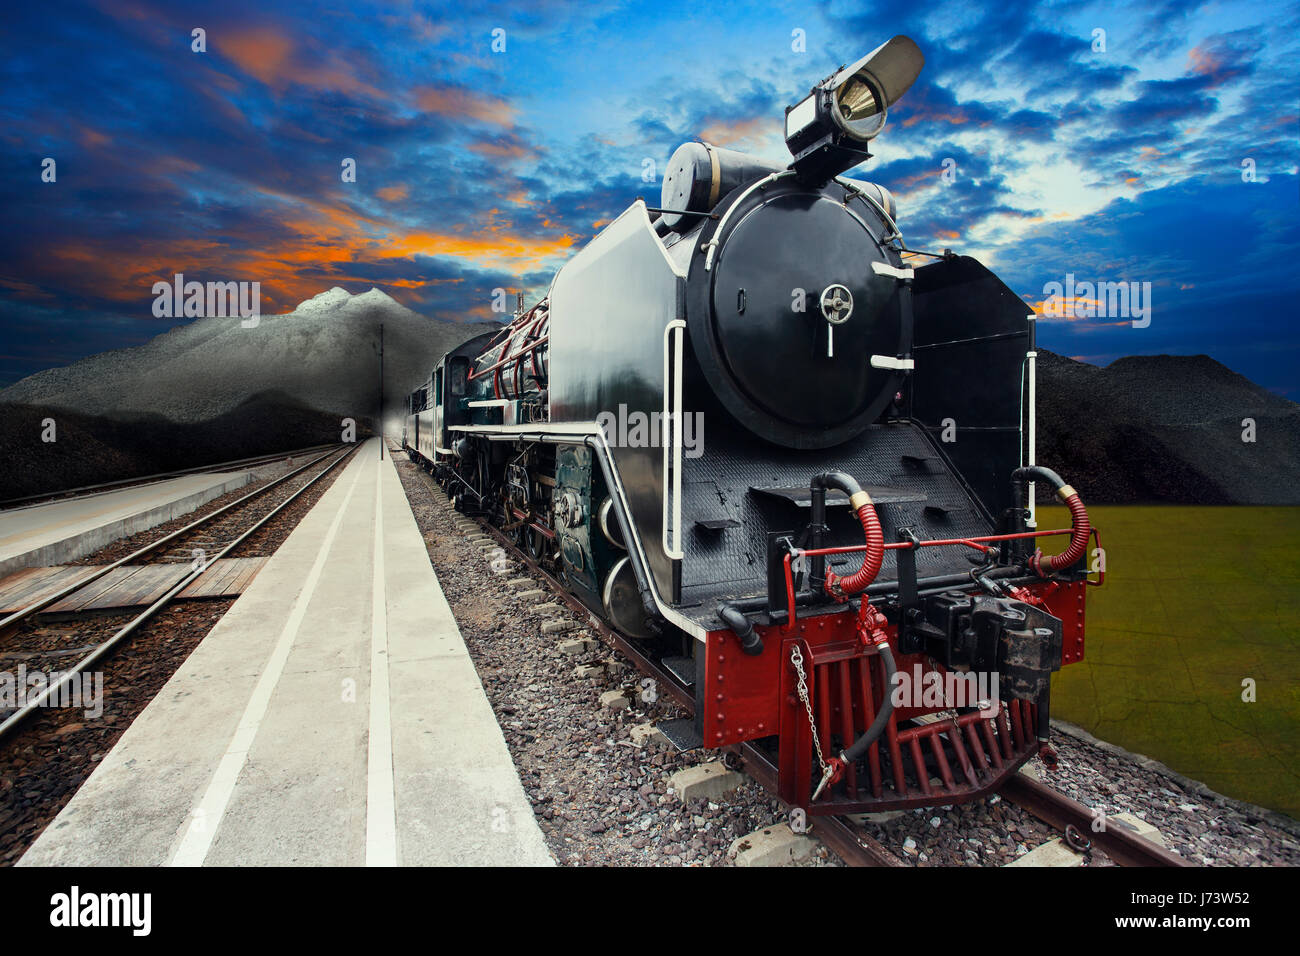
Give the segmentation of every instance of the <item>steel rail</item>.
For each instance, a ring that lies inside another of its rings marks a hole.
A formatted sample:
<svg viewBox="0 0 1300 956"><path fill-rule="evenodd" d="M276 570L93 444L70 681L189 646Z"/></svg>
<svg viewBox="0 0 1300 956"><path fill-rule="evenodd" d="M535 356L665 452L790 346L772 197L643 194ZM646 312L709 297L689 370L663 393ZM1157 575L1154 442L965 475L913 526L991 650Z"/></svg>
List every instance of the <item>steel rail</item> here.
<svg viewBox="0 0 1300 956"><path fill-rule="evenodd" d="M1118 823L1110 823L1100 830L1092 828L1098 816L1092 809L1021 773L1012 775L1001 791L1002 796L1051 826L1063 832L1071 826L1087 837L1093 845L1106 853L1117 865L1143 867L1189 867L1193 864L1178 854L1161 846Z"/></svg>
<svg viewBox="0 0 1300 956"><path fill-rule="evenodd" d="M95 573L82 578L58 591L20 609L0 620L0 636L19 623L119 567L145 556L181 536L209 522L232 509L268 491L311 467L338 450L336 445L331 450L284 475L226 505L155 541L145 545L128 555L98 569Z"/></svg>
<svg viewBox="0 0 1300 956"><path fill-rule="evenodd" d="M357 445L353 445L300 488L222 549L212 560L193 570L161 597L69 669L60 672L60 679L47 686L42 693L9 716L0 726L0 740L39 708L73 678L98 661L134 632L212 565L230 552L355 452Z"/></svg>
<svg viewBox="0 0 1300 956"><path fill-rule="evenodd" d="M464 515L475 522L518 560L539 576L570 609L587 618L590 626L612 647L629 659L638 670L650 677L676 702L693 715L695 703L694 694L673 675L642 652L633 642L601 620L574 596L553 576L493 525L474 516ZM905 863L876 840L841 817L817 816L808 825L827 846L850 866L882 867L905 867ZM777 767L753 742L745 742L720 748L738 757L751 777L772 794L777 790Z"/></svg>
<svg viewBox="0 0 1300 956"><path fill-rule="evenodd" d="M841 816L821 815L807 819L809 829L847 864L856 867L906 867L907 865L881 843ZM738 754L747 772L773 795L777 792L778 769L753 742L746 742L726 749Z"/></svg>
<svg viewBox="0 0 1300 956"><path fill-rule="evenodd" d="M309 454L324 448L336 448L336 442L313 446L205 465L168 472L158 473L65 489L9 499L0 500L0 511L18 511L24 508L13 507L27 502L23 507L31 507L41 502L90 497L107 490L122 487L142 487L168 479L192 474L261 464L305 453ZM77 494L87 491L91 494Z"/></svg>

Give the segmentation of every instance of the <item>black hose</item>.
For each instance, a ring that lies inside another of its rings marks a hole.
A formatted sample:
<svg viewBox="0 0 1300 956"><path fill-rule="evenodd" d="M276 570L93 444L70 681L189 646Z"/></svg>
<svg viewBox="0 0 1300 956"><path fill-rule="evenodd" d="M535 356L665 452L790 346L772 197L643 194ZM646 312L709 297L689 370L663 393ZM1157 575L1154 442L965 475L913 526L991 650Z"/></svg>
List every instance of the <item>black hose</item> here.
<svg viewBox="0 0 1300 956"><path fill-rule="evenodd" d="M1070 567L1084 557L1091 532L1091 526L1087 511L1076 490L1064 482L1059 475L1050 469L1039 466L1028 466L1016 469L1012 474L1013 493L1018 501L1023 500L1024 480L1041 480L1051 484L1057 497L1066 505L1070 512L1072 532L1070 542L1066 550L1060 554L1043 558L1040 550L1029 559L1028 566L1041 577Z"/></svg>
<svg viewBox="0 0 1300 956"><path fill-rule="evenodd" d="M862 491L860 484L852 476L840 471L828 471L815 475L811 481L812 488L835 488L843 492L850 497Z"/></svg>
<svg viewBox="0 0 1300 956"><path fill-rule="evenodd" d="M1052 486L1053 492L1057 492L1066 485L1064 480L1052 469L1037 465L1019 467L1012 472L1011 477L1013 492L1013 500L1017 506L1021 506L1024 500L1024 490L1026 482L1035 481L1044 481Z"/></svg>
<svg viewBox="0 0 1300 956"><path fill-rule="evenodd" d="M842 491L851 498L861 490L860 486L852 476L840 471L826 471L813 476L810 482L811 501L809 530L811 534L809 545L812 550L820 549L824 545L823 537L826 529L825 514L825 491L829 488L835 488ZM820 599L825 583L826 555L813 555L809 560L809 587Z"/></svg>
<svg viewBox="0 0 1300 956"><path fill-rule="evenodd" d="M1054 492L1065 486L1065 482L1054 470L1038 465L1020 467L1014 470L1011 477L1014 482L1029 481L1045 481L1052 485Z"/></svg>
<svg viewBox="0 0 1300 956"><path fill-rule="evenodd" d="M717 616L735 633L739 640L743 651L750 656L757 656L763 652L764 644L761 637L747 617L736 607L729 603L723 603L718 606Z"/></svg>
<svg viewBox="0 0 1300 956"><path fill-rule="evenodd" d="M896 670L895 662L889 644L882 643L877 646L884 663L886 671L883 699L874 721L864 734L855 741L852 746L841 753L841 758L847 764L851 764L862 757L868 749L880 736L884 730L893 711L893 680Z"/></svg>
<svg viewBox="0 0 1300 956"><path fill-rule="evenodd" d="M971 580L969 572L918 577L919 597L969 585ZM743 612L765 611L769 606L767 595L729 602ZM870 596L893 595L899 590L897 580L876 581L863 592ZM1032 578L1020 567L996 567L985 575L991 579ZM822 604L822 595L804 592L796 595L796 606L801 607Z"/></svg>

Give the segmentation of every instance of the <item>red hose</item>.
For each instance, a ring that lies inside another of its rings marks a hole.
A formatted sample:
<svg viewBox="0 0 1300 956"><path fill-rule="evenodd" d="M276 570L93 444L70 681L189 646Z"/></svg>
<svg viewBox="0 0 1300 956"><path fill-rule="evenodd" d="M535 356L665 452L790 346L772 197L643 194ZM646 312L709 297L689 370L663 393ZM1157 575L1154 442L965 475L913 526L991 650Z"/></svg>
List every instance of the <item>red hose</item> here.
<svg viewBox="0 0 1300 956"><path fill-rule="evenodd" d="M1090 520L1085 507L1077 493L1069 485L1062 487L1064 502L1070 511L1072 522L1072 531L1070 543L1066 550L1056 556L1044 557L1040 549L1030 560L1030 565L1040 576L1069 567L1077 562L1085 553L1091 530Z"/></svg>
<svg viewBox="0 0 1300 956"><path fill-rule="evenodd" d="M859 569L847 577L840 579L833 572L827 573L825 587L832 596L839 597L859 593L869 586L877 575L883 562L884 550L883 534L874 507L868 499L856 512L865 534L866 546L863 563Z"/></svg>

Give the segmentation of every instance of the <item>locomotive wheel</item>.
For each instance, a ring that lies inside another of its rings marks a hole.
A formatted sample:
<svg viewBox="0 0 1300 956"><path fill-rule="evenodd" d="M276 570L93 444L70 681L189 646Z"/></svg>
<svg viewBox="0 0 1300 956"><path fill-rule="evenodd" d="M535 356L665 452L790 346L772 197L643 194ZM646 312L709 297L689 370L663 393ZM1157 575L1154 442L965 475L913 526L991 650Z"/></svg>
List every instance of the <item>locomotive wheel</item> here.
<svg viewBox="0 0 1300 956"><path fill-rule="evenodd" d="M522 550L526 548L526 543L524 539L525 529L525 525L519 525L507 528L504 532L506 536L514 545Z"/></svg>
<svg viewBox="0 0 1300 956"><path fill-rule="evenodd" d="M613 513L613 499L607 496L599 507L597 514L597 522L602 533L607 541L612 545L622 550L626 550L626 546L622 539L621 530Z"/></svg>
<svg viewBox="0 0 1300 956"><path fill-rule="evenodd" d="M492 524L498 528L504 528L509 524L510 518L508 503L504 499L497 498L490 519Z"/></svg>
<svg viewBox="0 0 1300 956"><path fill-rule="evenodd" d="M523 530L528 554L539 563L544 563L546 556L546 539L541 533L529 525L524 525Z"/></svg>
<svg viewBox="0 0 1300 956"><path fill-rule="evenodd" d="M629 558L625 556L617 561L607 576L604 584L602 597L607 619L620 631L632 638L649 639L653 634L642 606L640 594Z"/></svg>

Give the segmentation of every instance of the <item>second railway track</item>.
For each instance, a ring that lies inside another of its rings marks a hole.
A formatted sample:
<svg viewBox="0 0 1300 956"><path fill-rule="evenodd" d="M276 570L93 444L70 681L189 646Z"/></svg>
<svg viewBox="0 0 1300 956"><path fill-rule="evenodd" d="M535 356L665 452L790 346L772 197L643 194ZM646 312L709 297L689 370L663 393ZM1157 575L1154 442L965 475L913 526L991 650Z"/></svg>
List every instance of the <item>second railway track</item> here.
<svg viewBox="0 0 1300 956"><path fill-rule="evenodd" d="M0 745L19 725L57 698L65 686L95 665L173 600L218 561L232 555L301 496L336 469L355 450L355 446L332 449L174 531L160 535L126 555L36 599L0 620L0 632L6 661L26 668L30 657L33 671L49 670L58 674L38 694L12 709L0 710ZM176 571L175 581L128 620L106 633L100 616L62 614L57 621L42 621L42 613L119 568L148 564L189 565Z"/></svg>
<svg viewBox="0 0 1300 956"><path fill-rule="evenodd" d="M192 541L202 534L220 534L222 528L226 528L226 543L233 539L231 518L237 523L250 515L257 518L276 506L276 501L297 492L285 487L313 466L332 456L347 455L351 449L341 451L335 448L207 513L168 533L145 534L146 542L123 556L107 563L95 566L93 571L79 577L65 587L43 594L0 619L0 638L8 633L18 624L36 615L85 586L123 566L150 560L158 560L160 554L176 554L186 540ZM196 556L192 548L183 560L193 561ZM278 488L280 493L268 498ZM210 552L216 554L220 547Z"/></svg>
<svg viewBox="0 0 1300 956"><path fill-rule="evenodd" d="M56 620L28 606L0 642L0 672L24 666L45 672L76 673L102 681L103 694L90 714L79 706L29 706L37 702L29 697L24 708L0 710L0 865L14 864L84 782L102 758L226 612L234 598L176 600L183 583L147 607L62 615ZM224 549L241 545L260 554L271 554L328 489L357 445L333 449L256 490L271 491L260 499L242 495L230 503L258 503L256 508L228 509L223 504L196 521L170 523L179 532L195 533L220 513L232 520L238 509L242 526L237 536L221 535L222 549L208 555L209 566ZM133 560L145 548L162 565L170 543L182 540L183 534L155 532L134 537L145 546L109 546L104 553Z"/></svg>

